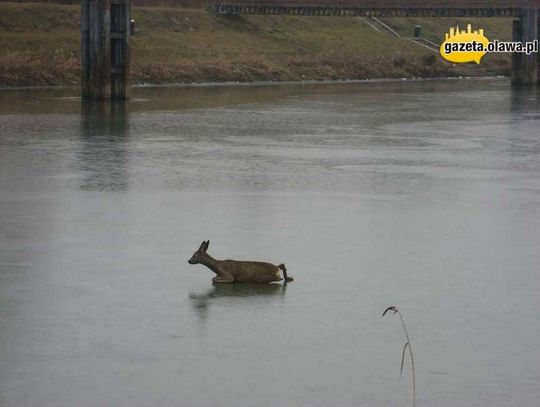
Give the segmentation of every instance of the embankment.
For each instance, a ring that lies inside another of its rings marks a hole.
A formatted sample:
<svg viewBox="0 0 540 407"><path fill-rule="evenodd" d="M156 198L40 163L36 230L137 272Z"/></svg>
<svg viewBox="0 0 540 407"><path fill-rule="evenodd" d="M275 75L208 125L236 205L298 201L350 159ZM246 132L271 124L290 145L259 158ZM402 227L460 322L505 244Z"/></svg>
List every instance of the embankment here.
<svg viewBox="0 0 540 407"><path fill-rule="evenodd" d="M510 55L488 55L480 65L472 64L455 66L446 62L435 52L413 43L405 38L397 38L386 32L377 32L361 18L353 17L247 16L222 16L200 9L134 7L137 31L132 40L132 83L158 83L220 81L358 79L378 78L506 75L510 72ZM0 86L75 85L79 83L80 61L79 6L68 5L1 2L0 7ZM449 26L471 22L477 28L485 28L488 38L506 40L511 36L511 21L507 19L470 19L394 18L384 20L403 35L411 37L416 24L422 25L425 37L439 44Z"/></svg>

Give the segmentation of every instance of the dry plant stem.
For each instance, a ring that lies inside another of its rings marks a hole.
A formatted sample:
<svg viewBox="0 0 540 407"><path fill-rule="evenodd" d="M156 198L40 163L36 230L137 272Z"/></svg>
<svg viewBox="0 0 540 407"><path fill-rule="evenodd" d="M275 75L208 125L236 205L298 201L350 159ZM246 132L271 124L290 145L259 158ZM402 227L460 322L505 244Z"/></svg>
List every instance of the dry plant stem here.
<svg viewBox="0 0 540 407"><path fill-rule="evenodd" d="M397 315L398 314L399 315L405 334L409 351L410 358L412 371L413 391L413 407L415 407L416 402L416 398L415 394L416 390L415 375L415 369L413 352L407 329L403 318L401 314L398 309Z"/></svg>
<svg viewBox="0 0 540 407"><path fill-rule="evenodd" d="M401 321L402 325L406 338L406 342L403 348L401 361L400 378L401 376L404 362L405 352L408 347L411 364L412 374L413 398L413 407L415 407L416 403L416 389L415 372L414 357L408 333L403 317L398 308L391 306L384 311L383 316L389 311L393 311L393 313L398 315Z"/></svg>

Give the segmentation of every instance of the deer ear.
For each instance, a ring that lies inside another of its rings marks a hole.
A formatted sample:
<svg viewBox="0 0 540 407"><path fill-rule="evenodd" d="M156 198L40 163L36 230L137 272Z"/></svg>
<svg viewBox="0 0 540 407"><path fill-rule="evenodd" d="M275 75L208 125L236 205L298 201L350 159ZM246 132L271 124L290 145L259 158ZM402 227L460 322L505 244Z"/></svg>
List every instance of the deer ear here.
<svg viewBox="0 0 540 407"><path fill-rule="evenodd" d="M207 242L203 241L198 250L198 252L202 253L206 250L205 247L206 243Z"/></svg>
<svg viewBox="0 0 540 407"><path fill-rule="evenodd" d="M210 242L209 240L205 242L204 247L204 252L206 252L208 248Z"/></svg>

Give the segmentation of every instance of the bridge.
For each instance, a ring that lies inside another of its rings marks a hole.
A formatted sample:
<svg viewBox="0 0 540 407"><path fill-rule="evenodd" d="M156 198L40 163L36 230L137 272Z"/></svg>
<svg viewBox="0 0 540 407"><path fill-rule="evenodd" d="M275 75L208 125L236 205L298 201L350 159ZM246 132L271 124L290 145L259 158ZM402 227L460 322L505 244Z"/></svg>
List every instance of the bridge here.
<svg viewBox="0 0 540 407"><path fill-rule="evenodd" d="M436 17L519 17L521 10L540 8L540 0L388 0L239 0L217 0L214 7L217 13L224 14L282 14L305 15L334 16L363 16L386 17L413 16Z"/></svg>
<svg viewBox="0 0 540 407"><path fill-rule="evenodd" d="M517 42L531 42L539 39L540 11L540 0L345 0L216 0L213 7L216 13L232 15L268 15L337 16L397 17L413 16L434 17L514 17L513 28L513 40ZM82 78L82 96L91 99L106 99L111 98L124 99L129 97L129 26L131 11L131 0L81 0ZM515 53L512 62L512 84L531 86L540 84L540 73L537 53L529 55Z"/></svg>

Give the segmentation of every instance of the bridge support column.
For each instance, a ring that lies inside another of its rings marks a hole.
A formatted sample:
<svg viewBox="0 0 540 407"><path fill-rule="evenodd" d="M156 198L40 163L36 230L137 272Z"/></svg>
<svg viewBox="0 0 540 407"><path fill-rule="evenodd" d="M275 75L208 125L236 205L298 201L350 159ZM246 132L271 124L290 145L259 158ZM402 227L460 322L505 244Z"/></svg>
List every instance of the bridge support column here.
<svg viewBox="0 0 540 407"><path fill-rule="evenodd" d="M512 83L515 85L533 85L538 84L539 71L538 60L538 54L534 53L529 55L522 53L514 53L512 63ZM537 9L521 9L519 20L514 20L513 25L513 41L525 43L534 41L539 39L538 33L539 17Z"/></svg>
<svg viewBox="0 0 540 407"><path fill-rule="evenodd" d="M96 99L125 99L129 97L129 80L130 52L129 47L131 12L131 0L81 0L81 94L83 98Z"/></svg>

